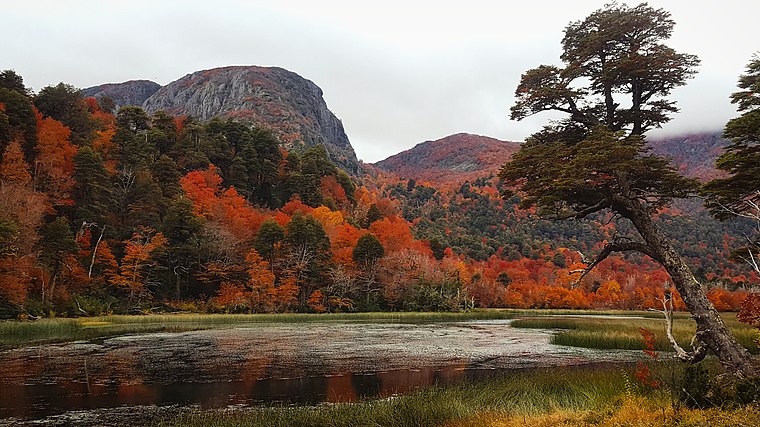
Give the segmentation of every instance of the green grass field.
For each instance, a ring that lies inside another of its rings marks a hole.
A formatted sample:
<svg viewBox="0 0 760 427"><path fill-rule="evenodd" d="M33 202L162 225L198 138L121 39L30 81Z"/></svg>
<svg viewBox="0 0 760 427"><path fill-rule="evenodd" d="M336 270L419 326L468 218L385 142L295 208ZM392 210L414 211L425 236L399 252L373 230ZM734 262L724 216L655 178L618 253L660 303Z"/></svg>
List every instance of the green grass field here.
<svg viewBox="0 0 760 427"><path fill-rule="evenodd" d="M522 317L513 321L511 326L519 328L559 329L552 339L553 344L599 349L626 349L635 350L644 348L639 328L645 328L655 333L657 337L656 348L662 351L673 351L665 335L665 321L661 318L616 318L558 316L556 317ZM722 318L739 342L754 354L760 354L760 350L754 341L759 338L757 330L736 320L735 313L722 313ZM683 348L688 348L696 327L694 322L690 319L686 313L677 313L674 319L673 333L676 339Z"/></svg>

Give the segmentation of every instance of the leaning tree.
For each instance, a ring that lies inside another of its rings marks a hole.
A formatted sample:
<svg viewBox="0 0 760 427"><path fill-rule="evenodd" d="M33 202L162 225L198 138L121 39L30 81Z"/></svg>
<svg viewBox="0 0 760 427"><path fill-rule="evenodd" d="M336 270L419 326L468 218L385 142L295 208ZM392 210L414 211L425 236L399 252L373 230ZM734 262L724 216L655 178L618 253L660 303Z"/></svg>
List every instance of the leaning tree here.
<svg viewBox="0 0 760 427"><path fill-rule="evenodd" d="M609 211L631 222L637 234L629 236L617 236L609 241L581 274L581 278L613 252L638 252L653 258L665 268L697 325L693 350L679 352L679 358L692 362L702 360L708 348L716 354L727 371L741 377L755 376L757 372L749 352L739 344L726 327L687 264L653 219L655 213L674 199L692 196L699 189L696 181L680 176L667 160L651 153L642 135L648 130L661 127L677 109L674 102L666 98L673 89L683 85L694 73L699 61L695 56L678 52L662 43L671 36L674 25L668 12L643 4L633 7L613 3L566 27L560 66L543 65L524 73L516 91L516 103L511 110L511 119L518 120L543 111L565 112L567 117L550 123L529 138L500 172L500 178L508 185L521 190L523 206L536 206L542 214L561 219L580 219L601 211Z"/></svg>

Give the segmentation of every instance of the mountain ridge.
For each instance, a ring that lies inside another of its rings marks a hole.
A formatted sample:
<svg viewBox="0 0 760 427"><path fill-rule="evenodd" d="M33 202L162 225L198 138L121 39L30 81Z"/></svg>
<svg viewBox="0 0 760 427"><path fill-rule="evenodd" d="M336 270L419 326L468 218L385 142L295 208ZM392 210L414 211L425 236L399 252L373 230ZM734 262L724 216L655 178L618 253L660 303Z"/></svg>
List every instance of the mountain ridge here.
<svg viewBox="0 0 760 427"><path fill-rule="evenodd" d="M119 105L139 105L149 113L164 110L175 116L187 115L205 121L215 117L234 119L270 129L277 134L285 148L291 150L323 144L332 161L352 173L359 173L359 163L341 122L327 106L322 89L313 82L291 71L278 67L244 66L227 66L192 72L157 89L139 103L123 104L141 98L135 91L146 94L144 87L134 83L150 81L130 81L122 83L102 85L84 89L83 94L96 97L109 96Z"/></svg>
<svg viewBox="0 0 760 427"><path fill-rule="evenodd" d="M502 165L519 149L521 143L501 140L486 136L467 133L457 133L438 139L421 142L410 148L373 164L383 171L393 173L402 178L441 184L459 183L497 174ZM677 170L686 176L705 181L724 175L714 167L715 161L729 141L722 138L720 130L713 132L701 132L651 139L649 145L653 153L669 158Z"/></svg>

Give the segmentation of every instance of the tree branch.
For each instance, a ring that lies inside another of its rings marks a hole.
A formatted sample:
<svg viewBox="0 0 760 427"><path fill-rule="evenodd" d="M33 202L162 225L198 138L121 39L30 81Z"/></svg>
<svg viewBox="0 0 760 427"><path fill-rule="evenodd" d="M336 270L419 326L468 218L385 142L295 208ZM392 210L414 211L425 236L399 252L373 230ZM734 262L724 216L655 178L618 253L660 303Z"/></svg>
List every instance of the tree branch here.
<svg viewBox="0 0 760 427"><path fill-rule="evenodd" d="M663 310L651 309L649 310L662 313L666 321L666 334L668 339L676 354L676 357L680 360L692 364L703 360L707 352L707 347L702 340L698 339L701 332L697 331L692 339L691 343L692 351L688 352L683 349L676 341L672 332L673 326L672 314L673 310L673 304L671 292L666 291L661 300L663 306Z"/></svg>
<svg viewBox="0 0 760 427"><path fill-rule="evenodd" d="M581 276L573 283L572 287L576 287L596 266L607 258L614 252L621 252L634 251L642 253L649 256L654 259L658 260L651 249L644 243L632 241L626 241L621 238L616 238L613 242L607 243L600 253L596 257L585 269L579 270L573 270L569 272L572 274L581 273Z"/></svg>
<svg viewBox="0 0 760 427"><path fill-rule="evenodd" d="M561 220L570 219L581 219L591 214L611 206L611 201L609 198L605 198L596 204L580 211L574 212L559 216L555 219Z"/></svg>

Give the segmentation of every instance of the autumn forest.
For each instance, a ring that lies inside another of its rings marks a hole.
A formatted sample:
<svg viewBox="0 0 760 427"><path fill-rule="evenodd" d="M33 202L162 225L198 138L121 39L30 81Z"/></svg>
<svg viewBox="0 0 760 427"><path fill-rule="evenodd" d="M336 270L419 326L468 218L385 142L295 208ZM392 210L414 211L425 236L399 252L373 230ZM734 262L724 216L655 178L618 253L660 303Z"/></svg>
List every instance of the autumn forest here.
<svg viewBox="0 0 760 427"><path fill-rule="evenodd" d="M365 164L361 176L336 167L324 146L289 144L289 136L228 118L204 121L160 111L150 114L135 105L117 108L109 97L84 97L78 89L63 83L31 93L17 74L8 69L0 74L0 313L5 318L186 311L229 312L459 311L478 307L643 309L656 307L669 284L669 275L650 258L634 255L613 255L579 282L577 274L605 241L629 227L610 214L599 214L581 222L556 222L538 217L535 209L521 209L519 195L503 198L504 186L493 174L472 180L440 182L414 181ZM740 221L718 222L696 203L683 201L657 213L657 222L678 242L695 273L709 285L708 296L719 310L737 310L758 276L747 264L732 258L732 252L752 224Z"/></svg>

